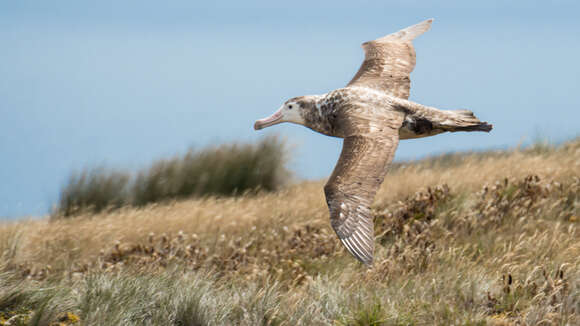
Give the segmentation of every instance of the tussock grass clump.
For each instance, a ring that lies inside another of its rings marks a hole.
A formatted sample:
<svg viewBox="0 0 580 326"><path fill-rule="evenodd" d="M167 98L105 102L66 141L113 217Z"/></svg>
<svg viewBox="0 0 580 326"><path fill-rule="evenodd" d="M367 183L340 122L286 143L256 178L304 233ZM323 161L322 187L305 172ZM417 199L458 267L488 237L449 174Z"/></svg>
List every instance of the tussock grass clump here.
<svg viewBox="0 0 580 326"><path fill-rule="evenodd" d="M164 275L142 275L130 273L118 274L91 274L84 278L71 281L63 280L51 282L47 288L40 288L32 282L21 281L8 273L0 274L0 325L161 325L245 325L249 326L278 324L280 305L278 296L279 286L274 283L235 284L231 286L218 283L213 276L206 273L194 273L180 274L171 272ZM15 286L7 286L2 280L11 280Z"/></svg>
<svg viewBox="0 0 580 326"><path fill-rule="evenodd" d="M180 199L194 196L215 195L231 195L242 194L246 191L259 189L268 191L277 190L288 175L288 171L284 167L285 160L284 145L275 138L266 138L258 144L242 144L224 145L199 151L190 150L186 155L156 162L148 169L139 173L132 189L133 201L134 205L143 205L168 199Z"/></svg>
<svg viewBox="0 0 580 326"><path fill-rule="evenodd" d="M222 196L241 195L247 192L260 190L271 191L278 189L288 178L289 174L285 166L285 144L274 137L269 137L256 144L235 144L212 147L200 150L190 150L185 155L155 162L148 168L134 174L102 168L89 169L73 174L61 191L58 205L52 214L53 218L68 217L84 213L96 213L107 210L117 209L123 206L138 206L170 200L213 195Z"/></svg>
<svg viewBox="0 0 580 326"><path fill-rule="evenodd" d="M130 174L120 171L108 170L103 167L90 170L85 170L79 173L73 173L66 184L61 191L56 213L59 216L72 216L84 212L99 212L106 209L113 209L121 207L129 203L129 191L128 187L130 178Z"/></svg>

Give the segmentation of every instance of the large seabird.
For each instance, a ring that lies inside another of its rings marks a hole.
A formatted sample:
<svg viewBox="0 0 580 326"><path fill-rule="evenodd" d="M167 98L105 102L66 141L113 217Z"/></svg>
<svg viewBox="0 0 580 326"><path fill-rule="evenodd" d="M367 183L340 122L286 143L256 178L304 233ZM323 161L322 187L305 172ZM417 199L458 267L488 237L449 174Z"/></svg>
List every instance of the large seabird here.
<svg viewBox="0 0 580 326"><path fill-rule="evenodd" d="M415 52L411 41L429 29L433 20L432 18L389 35L362 44L365 54L365 58L358 72L346 87L331 91L325 94L295 97L287 101L270 117L256 121L254 128L258 130L282 122L290 122L303 125L322 134L344 139L341 155L333 172L324 188L332 226L341 241L350 253L364 264L371 265L373 261L374 245L374 227L370 208L376 193L383 181L388 166L392 160L400 139L427 137L445 132L468 131L490 131L493 126L477 119L470 110L441 110L409 101L410 75L415 65Z"/></svg>

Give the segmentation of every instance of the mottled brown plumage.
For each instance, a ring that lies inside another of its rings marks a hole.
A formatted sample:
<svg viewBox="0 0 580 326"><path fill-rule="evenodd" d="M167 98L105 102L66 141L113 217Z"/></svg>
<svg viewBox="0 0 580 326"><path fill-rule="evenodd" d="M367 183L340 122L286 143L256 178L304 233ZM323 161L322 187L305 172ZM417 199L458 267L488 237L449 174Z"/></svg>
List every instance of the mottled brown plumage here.
<svg viewBox="0 0 580 326"><path fill-rule="evenodd" d="M365 58L358 72L348 85L358 86L372 88L400 98L408 99L410 93L410 74L413 70L415 66L416 60L414 48L411 42L413 39L426 31L430 28L433 19L430 19L373 41L369 41L362 44L365 54Z"/></svg>
<svg viewBox="0 0 580 326"><path fill-rule="evenodd" d="M331 217L331 224L339 238L351 254L366 264L372 264L374 249L374 228L370 207L377 191L382 183L389 164L393 157L399 141L395 129L387 133L375 137L358 135L349 136L344 139L343 148L338 162L324 189L325 194Z"/></svg>
<svg viewBox="0 0 580 326"><path fill-rule="evenodd" d="M346 87L320 95L300 96L286 101L282 107L270 117L256 121L255 129L260 129L282 122L291 122L299 124L326 135L344 139L342 152L335 168L324 189L330 213L331 224L342 243L353 256L367 265L372 264L374 251L374 231L370 207L378 190L382 183L388 166L392 160L400 139L427 137L445 132L466 131L490 131L492 126L477 119L470 110L441 110L408 101L410 85L409 75L415 67L415 53L411 41L431 27L432 19L423 22L370 42L363 43L365 59L358 72Z"/></svg>

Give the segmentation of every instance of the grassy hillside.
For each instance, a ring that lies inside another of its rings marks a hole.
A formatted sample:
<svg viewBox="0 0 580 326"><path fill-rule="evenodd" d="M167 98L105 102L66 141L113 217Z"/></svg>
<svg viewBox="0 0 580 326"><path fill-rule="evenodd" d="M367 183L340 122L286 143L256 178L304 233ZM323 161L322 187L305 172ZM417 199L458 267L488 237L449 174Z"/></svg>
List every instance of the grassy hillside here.
<svg viewBox="0 0 580 326"><path fill-rule="evenodd" d="M138 208L123 208L109 213L87 214L71 219L20 222L0 224L0 323L47 325L51 323L94 325L448 325L580 325L580 139L557 147L539 146L525 150L446 156L393 166L373 206L377 247L374 268L367 269L347 254L330 228L322 187L324 182L306 182L275 192L235 198L206 198L155 204Z"/></svg>

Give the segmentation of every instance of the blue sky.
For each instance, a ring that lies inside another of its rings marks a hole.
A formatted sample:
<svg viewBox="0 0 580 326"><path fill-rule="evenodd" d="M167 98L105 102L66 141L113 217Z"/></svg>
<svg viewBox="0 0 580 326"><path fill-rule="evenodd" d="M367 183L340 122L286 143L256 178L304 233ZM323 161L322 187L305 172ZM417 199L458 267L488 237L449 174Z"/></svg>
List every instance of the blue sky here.
<svg viewBox="0 0 580 326"><path fill-rule="evenodd" d="M131 169L142 167L156 159L184 152L189 148L237 140L255 141L270 133L280 134L294 147L290 168L301 178L327 178L340 152L341 140L322 136L297 125L281 125L256 133L252 128L254 121L270 114L292 96L323 93L346 85L358 68L364 56L359 44L434 16L433 29L416 40L417 65L412 77L411 100L445 109L465 108L473 110L481 119L495 124L492 134L454 134L401 142L395 159L404 160L449 151L511 147L540 138L556 142L577 136L580 104L580 22L577 18L580 7L575 1L445 1L441 2L423 1L300 1L284 2L258 1L231 2L157 1L18 1L0 2L0 217L42 216L58 198L59 189L73 170L100 165Z"/></svg>

